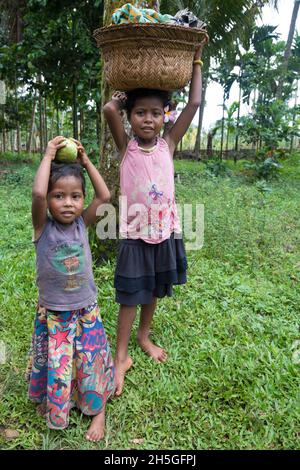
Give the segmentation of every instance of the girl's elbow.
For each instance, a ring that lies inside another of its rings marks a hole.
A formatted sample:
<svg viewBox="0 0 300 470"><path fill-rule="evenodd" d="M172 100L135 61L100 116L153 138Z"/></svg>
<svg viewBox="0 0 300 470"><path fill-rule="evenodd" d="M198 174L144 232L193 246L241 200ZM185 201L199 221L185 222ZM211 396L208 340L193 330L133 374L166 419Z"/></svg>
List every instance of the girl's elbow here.
<svg viewBox="0 0 300 470"><path fill-rule="evenodd" d="M107 103L103 106L103 110L104 114L107 114L109 112L110 108L110 104L109 102Z"/></svg>
<svg viewBox="0 0 300 470"><path fill-rule="evenodd" d="M106 192L102 194L100 200L101 198L101 204L108 203L110 200L111 196L109 191L107 190Z"/></svg>
<svg viewBox="0 0 300 470"><path fill-rule="evenodd" d="M114 107L114 103L112 103L111 101L107 103L103 106L103 112L105 116L109 115L115 112L116 110L115 105Z"/></svg>
<svg viewBox="0 0 300 470"><path fill-rule="evenodd" d="M108 193L106 193L104 198L104 202L107 203L110 201L111 197L111 195L109 191L106 192Z"/></svg>
<svg viewBox="0 0 300 470"><path fill-rule="evenodd" d="M195 99L197 100L193 100L193 102L191 104L193 108L193 110L194 108L196 112L197 110L200 106L201 104L201 99Z"/></svg>
<svg viewBox="0 0 300 470"><path fill-rule="evenodd" d="M34 200L45 201L47 198L45 194L45 193L42 192L38 190L33 189L32 192L32 200Z"/></svg>

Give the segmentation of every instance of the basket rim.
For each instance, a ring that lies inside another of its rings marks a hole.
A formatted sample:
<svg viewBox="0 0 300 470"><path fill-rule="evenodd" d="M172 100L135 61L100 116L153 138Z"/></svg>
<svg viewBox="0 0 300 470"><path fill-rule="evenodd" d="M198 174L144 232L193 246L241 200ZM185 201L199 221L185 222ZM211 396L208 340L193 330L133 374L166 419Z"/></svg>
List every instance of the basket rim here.
<svg viewBox="0 0 300 470"><path fill-rule="evenodd" d="M102 27L97 29L93 31L93 37L97 40L98 46L105 42L109 41L109 39L112 43L114 39L118 39L116 32L120 32L124 39L124 32L130 33L135 32L141 30L141 33L146 30L153 32L158 39L160 33L163 32L174 33L179 31L184 36L186 36L185 40L188 41L188 38L190 38L190 42L194 42L195 38L199 38L200 35L206 37L206 42L210 41L209 40L209 36L207 30L198 28L191 28L179 25L168 24L162 23L129 23L127 24L122 24L118 25L114 24L107 26ZM154 33L158 33L157 35Z"/></svg>
<svg viewBox="0 0 300 470"><path fill-rule="evenodd" d="M147 48L151 47L156 48L163 49L167 50L167 47L170 42L170 38L150 38L152 37L136 38L132 37L130 38L116 38L112 41L107 40L103 41L100 45L104 50L108 48L111 49L116 47L118 48L125 49L129 46L135 48L147 47ZM191 43L191 41L184 41L180 39L172 39L172 44L176 44L178 49L187 49L185 48L191 49L191 45L195 47L195 43ZM156 43L153 43L154 39L156 39Z"/></svg>

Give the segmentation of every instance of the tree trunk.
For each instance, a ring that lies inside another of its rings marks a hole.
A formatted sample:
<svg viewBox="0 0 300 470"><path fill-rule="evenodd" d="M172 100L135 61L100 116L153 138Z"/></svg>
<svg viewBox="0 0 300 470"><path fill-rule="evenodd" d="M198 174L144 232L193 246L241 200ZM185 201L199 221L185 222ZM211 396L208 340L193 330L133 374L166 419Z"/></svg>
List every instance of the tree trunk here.
<svg viewBox="0 0 300 470"><path fill-rule="evenodd" d="M55 122L54 124L55 119L54 114L55 110L53 104L50 109L51 109L51 122L50 127L49 140L52 140L54 136L54 128Z"/></svg>
<svg viewBox="0 0 300 470"><path fill-rule="evenodd" d="M6 140L5 129L3 129L2 132L2 150L4 154L6 151Z"/></svg>
<svg viewBox="0 0 300 470"><path fill-rule="evenodd" d="M17 142L16 143L17 151L18 155L20 155L21 149L21 133L20 126L19 122L17 122L16 137Z"/></svg>
<svg viewBox="0 0 300 470"><path fill-rule="evenodd" d="M31 117L30 126L28 139L26 149L27 152L31 153L31 149L33 137L34 125L35 120L36 104L37 104L36 93L35 94L33 102L32 114Z"/></svg>
<svg viewBox="0 0 300 470"><path fill-rule="evenodd" d="M294 35L296 23L297 18L300 4L300 0L295 0L292 15L289 31L288 37L285 49L281 76L279 80L276 96L278 98L282 98L282 92L285 79L288 67L288 63L291 52L292 43Z"/></svg>
<svg viewBox="0 0 300 470"><path fill-rule="evenodd" d="M202 126L204 113L206 92L208 84L208 68L207 70L202 78L204 78L202 88L201 102L199 112L199 116L197 132L195 144L194 151L198 159L200 157L201 141ZM208 60L208 66L209 68L209 58Z"/></svg>
<svg viewBox="0 0 300 470"><path fill-rule="evenodd" d="M256 112L255 111L256 104L258 100L258 96L257 96L259 93L257 89L254 89L253 95L252 108L252 113Z"/></svg>
<svg viewBox="0 0 300 470"><path fill-rule="evenodd" d="M78 137L78 125L77 106L77 85L74 81L72 89L73 95L73 136L77 141Z"/></svg>
<svg viewBox="0 0 300 470"><path fill-rule="evenodd" d="M222 160L223 149L224 137L224 131L225 113L225 91L223 94L223 110L222 119L221 136L221 141L220 156L220 160Z"/></svg>
<svg viewBox="0 0 300 470"><path fill-rule="evenodd" d="M43 102L41 90L42 82L41 74L40 76L39 74L38 81L40 85L39 92L39 133L40 149L40 153L41 157L43 156L44 144L43 124Z"/></svg>
<svg viewBox="0 0 300 470"><path fill-rule="evenodd" d="M14 133L12 129L9 133L10 139L10 143L11 151L14 152Z"/></svg>
<svg viewBox="0 0 300 470"><path fill-rule="evenodd" d="M61 135L60 134L60 128L59 115L59 111L58 104L57 102L56 109L56 122L57 132L57 136Z"/></svg>
<svg viewBox="0 0 300 470"><path fill-rule="evenodd" d="M239 129L240 115L241 103L242 91L241 78L242 74L240 69L239 78L239 89L238 108L237 120L236 131L235 146L234 161L235 165L237 162L237 155L239 143Z"/></svg>
<svg viewBox="0 0 300 470"><path fill-rule="evenodd" d="M102 116L101 111L101 100L100 102L96 102L96 130L97 142L100 149L101 147L101 120Z"/></svg>
<svg viewBox="0 0 300 470"><path fill-rule="evenodd" d="M77 99L77 80L76 75L73 80L72 91L72 98L73 102L72 106L73 110L73 137L78 140L78 121L77 110L78 106ZM76 26L75 21L75 17L76 16L72 15L72 38L73 48L75 48L75 30Z"/></svg>
<svg viewBox="0 0 300 470"><path fill-rule="evenodd" d="M48 137L47 120L47 102L45 97L44 99L44 103L43 116L43 120L44 136L45 148L48 141Z"/></svg>
<svg viewBox="0 0 300 470"><path fill-rule="evenodd" d="M4 95L1 94L0 107L1 113L1 117L3 122L2 135L2 150L4 154L6 151L6 144L5 125L5 110L4 112L5 107L6 93L5 87L5 83L3 81L2 84L1 91L3 94Z"/></svg>
<svg viewBox="0 0 300 470"><path fill-rule="evenodd" d="M20 125L19 121L17 121L16 134L16 146L18 155L20 155L21 149L21 134ZM17 120L19 117L19 113L17 109Z"/></svg>
<svg viewBox="0 0 300 470"><path fill-rule="evenodd" d="M19 119L19 108L17 91L17 87L16 76L15 77L15 90L16 104L17 124L17 130L16 128L17 134L17 149L18 155L20 155L21 149L21 135ZM16 13L16 42L19 43L22 39L22 22L21 13L19 8L18 6Z"/></svg>
<svg viewBox="0 0 300 470"><path fill-rule="evenodd" d="M17 119L16 128L17 139L17 143L16 148L17 146L17 151L18 155L20 155L21 147L20 127L19 118L19 105L18 101L17 84L16 75L15 77L14 83L15 93L16 112Z"/></svg>
<svg viewBox="0 0 300 470"><path fill-rule="evenodd" d="M81 108L80 111L80 140L81 142L84 134L84 115L83 108Z"/></svg>
<svg viewBox="0 0 300 470"><path fill-rule="evenodd" d="M227 153L229 149L229 136L230 130L229 132L229 127L227 127L227 131L226 142L226 149Z"/></svg>
<svg viewBox="0 0 300 470"><path fill-rule="evenodd" d="M295 94L295 99L293 112L292 127L294 127L296 118L296 109L298 98L299 78L297 81L297 82ZM293 149L294 140L294 136L292 134L290 144L290 151L294 150Z"/></svg>
<svg viewBox="0 0 300 470"><path fill-rule="evenodd" d="M207 158L208 158L212 157L213 153L213 134L210 132L208 132L207 141Z"/></svg>

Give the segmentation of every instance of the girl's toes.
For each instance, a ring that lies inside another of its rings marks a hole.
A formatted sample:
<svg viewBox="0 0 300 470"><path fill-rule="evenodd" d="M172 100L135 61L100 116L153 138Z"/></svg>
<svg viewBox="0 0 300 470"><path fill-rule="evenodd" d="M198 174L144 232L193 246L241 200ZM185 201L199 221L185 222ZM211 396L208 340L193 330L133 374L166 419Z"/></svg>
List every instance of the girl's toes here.
<svg viewBox="0 0 300 470"><path fill-rule="evenodd" d="M166 361L167 357L167 355L166 351L163 351L160 357L160 359L162 362Z"/></svg>

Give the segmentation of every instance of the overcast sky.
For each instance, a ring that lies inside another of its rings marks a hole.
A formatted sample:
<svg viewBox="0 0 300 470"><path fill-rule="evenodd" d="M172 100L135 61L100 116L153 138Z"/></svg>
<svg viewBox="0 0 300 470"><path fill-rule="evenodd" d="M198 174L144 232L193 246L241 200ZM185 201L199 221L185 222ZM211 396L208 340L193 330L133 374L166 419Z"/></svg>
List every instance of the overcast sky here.
<svg viewBox="0 0 300 470"><path fill-rule="evenodd" d="M263 12L262 20L258 19L257 22L258 25L267 24L278 26L276 31L281 34L281 39L287 40L288 33L294 4L294 0L278 0L278 12L270 7L264 7ZM206 130L218 119L222 117L222 107L221 109L222 102L223 90L221 86L215 83L211 83L208 87L206 97L206 105L203 122L203 126ZM232 87L229 100L229 104L238 99L238 87L236 83ZM300 34L300 15L299 13L296 25L296 29ZM245 106L244 113L248 110ZM193 121L197 123L197 118Z"/></svg>

